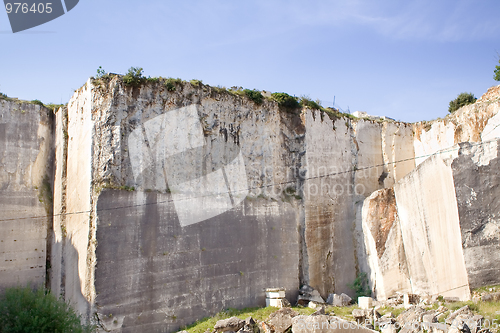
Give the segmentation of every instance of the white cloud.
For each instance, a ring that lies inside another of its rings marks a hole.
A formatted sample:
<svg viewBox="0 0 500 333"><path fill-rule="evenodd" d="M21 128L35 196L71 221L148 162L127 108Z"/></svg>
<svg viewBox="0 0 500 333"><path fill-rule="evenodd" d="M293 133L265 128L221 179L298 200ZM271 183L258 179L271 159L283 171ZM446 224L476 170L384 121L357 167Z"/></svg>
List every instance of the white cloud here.
<svg viewBox="0 0 500 333"><path fill-rule="evenodd" d="M478 2L469 0L453 1L417 0L404 2L391 0L380 1L364 0L342 1L322 1L318 0L306 2L295 0L284 2L272 2L261 3L262 7L273 13L276 19L281 20L286 24L293 24L315 26L328 26L344 28L355 26L360 26L372 29L385 36L397 39L415 39L440 41L477 40L497 39L500 28L500 20L496 17L500 4L490 0Z"/></svg>

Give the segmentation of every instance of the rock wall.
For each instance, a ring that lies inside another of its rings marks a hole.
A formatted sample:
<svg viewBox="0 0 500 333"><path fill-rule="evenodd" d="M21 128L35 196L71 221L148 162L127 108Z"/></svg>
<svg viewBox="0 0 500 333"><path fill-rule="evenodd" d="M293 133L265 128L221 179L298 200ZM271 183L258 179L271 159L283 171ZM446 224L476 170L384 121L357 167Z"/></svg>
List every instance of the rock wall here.
<svg viewBox="0 0 500 333"><path fill-rule="evenodd" d="M461 236L469 284L471 288L500 283L500 236L500 224L499 217L500 207L497 198L499 187L498 173L500 160L498 152L499 142L495 140L482 145L467 143L460 144L460 152L451 165L453 172L455 190L457 198L460 221Z"/></svg>
<svg viewBox="0 0 500 333"><path fill-rule="evenodd" d="M52 285L89 317L96 310L101 325L107 329L118 329L124 332L145 329L149 331L172 330L227 307L240 307L264 304L263 288L282 286L289 290L287 296L293 300L300 285L309 283L325 296L331 292L354 293L348 286L360 271L366 258L361 233L361 220L356 209L372 191L392 185L415 166L411 159L399 164L391 163L413 155L412 130L408 124L330 118L323 112L306 110L302 112L281 110L270 100L258 105L244 98L203 85L178 84L175 91L169 91L161 84L146 84L139 87L125 87L118 76L110 81L90 81L77 92L68 105L67 116L62 112L57 119L60 126L58 153L56 176L62 186L56 188L57 207L63 212L80 212L56 219L54 229L61 241L53 246L62 252L54 254L54 274L59 280Z"/></svg>
<svg viewBox="0 0 500 333"><path fill-rule="evenodd" d="M384 300L398 292L404 293L412 291L410 280L410 274L401 230L394 189L389 188L373 192L364 202L362 212L363 213L362 220L363 233L366 245L366 253L369 264L368 271L372 289L375 293L378 300Z"/></svg>
<svg viewBox="0 0 500 333"><path fill-rule="evenodd" d="M495 166L497 155L497 144L500 103L499 87L493 87L474 104L465 107L441 120L426 124L420 123L414 124L414 146L417 168L398 181L394 186L394 191L384 190L376 192L364 201L362 216L363 235L368 259L366 270L370 274L372 290L378 298L384 299L399 291L405 291L457 297L464 299L470 299L470 288L498 283L498 224L495 220L499 210L493 199L496 195L496 183Z"/></svg>
<svg viewBox="0 0 500 333"><path fill-rule="evenodd" d="M479 99L473 104L465 106L444 118L429 122L422 122L414 124L415 139L414 141L416 161L417 165L421 163L431 155L439 151L443 152L448 150L459 143L466 142L481 142L500 137L500 128L496 125L500 124L500 86L492 87Z"/></svg>
<svg viewBox="0 0 500 333"><path fill-rule="evenodd" d="M300 232L301 202L293 173L300 158L304 130L299 118L277 112L275 104L266 103L259 107L242 101L241 97L218 93L207 87L179 86L177 92L168 92L163 86L147 85L140 88L126 88L118 81L110 82L109 86L98 88L90 80L68 104L67 173L61 207L81 214L67 215L62 233L61 284L66 298L76 304L80 312L90 316L95 310L102 328L131 332L142 329L150 332L173 331L198 319L229 307L245 307L265 304L264 288L272 286L286 287L292 299L299 285L301 237Z"/></svg>
<svg viewBox="0 0 500 333"><path fill-rule="evenodd" d="M3 222L0 234L5 266L2 287L28 281L43 283L48 268L50 289L72 303L88 319L96 320L103 330L121 332L169 332L228 307L265 305L264 287L284 287L292 303L301 284L311 285L325 297L332 292L355 295L349 286L360 273L367 272L374 293L381 299L406 291L470 298L469 288L498 282L498 241L497 175L500 95L494 88L476 103L436 122L415 124L337 117L324 111L279 109L276 103L266 99L260 105L243 96L201 84L177 83L167 88L160 80L128 88L118 75L96 80L90 79L72 98L66 107L55 113L35 105L1 101L0 138L0 196ZM54 214L52 218L17 220L26 216L28 208L30 215L43 216ZM20 265L19 255L29 258Z"/></svg>
<svg viewBox="0 0 500 333"><path fill-rule="evenodd" d="M304 183L305 207L305 238L308 260L308 283L325 296L333 292L353 295L353 291L349 286L360 272L364 270L366 259L361 227L361 207L364 199L374 191L391 185L414 168L414 160L409 160L394 165L393 162L413 157L412 128L405 123L384 123L363 120L353 121L348 118L332 119L325 116L321 117L320 112L306 112L303 116L306 129L305 148L305 167L307 177Z"/></svg>
<svg viewBox="0 0 500 333"><path fill-rule="evenodd" d="M427 160L394 187L398 213L412 289L416 293L422 293L426 292L432 295L456 296L462 299L470 299L470 293L461 242L459 219L452 172L450 162L440 156L433 156Z"/></svg>
<svg viewBox="0 0 500 333"><path fill-rule="evenodd" d="M52 143L53 123L51 110L38 105L17 101L0 100L0 260L0 289L18 285L25 285L29 282L33 285L41 285L45 283L46 277L46 261L50 248L47 244L53 220L49 216L52 212L52 179L53 147ZM36 216L40 218L30 218Z"/></svg>

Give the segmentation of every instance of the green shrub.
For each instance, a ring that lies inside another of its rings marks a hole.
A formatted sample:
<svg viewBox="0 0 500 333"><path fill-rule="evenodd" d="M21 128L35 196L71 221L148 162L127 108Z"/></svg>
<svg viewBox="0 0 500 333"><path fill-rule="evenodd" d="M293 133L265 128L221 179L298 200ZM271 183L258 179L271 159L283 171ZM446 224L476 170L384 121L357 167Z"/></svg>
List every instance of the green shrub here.
<svg viewBox="0 0 500 333"><path fill-rule="evenodd" d="M473 104L478 99L471 93L460 93L457 98L449 103L449 107L448 111L451 113L454 112L462 107L466 105Z"/></svg>
<svg viewBox="0 0 500 333"><path fill-rule="evenodd" d="M40 100L34 99L36 100L33 100L29 103L37 105L44 106L43 102L40 101Z"/></svg>
<svg viewBox="0 0 500 333"><path fill-rule="evenodd" d="M143 75L143 68L139 67L131 67L128 71L123 77L123 80L126 86L138 86L142 84L146 79Z"/></svg>
<svg viewBox="0 0 500 333"><path fill-rule="evenodd" d="M258 104L262 104L263 100L263 96L260 91L256 90L244 89L243 91L245 95L255 103Z"/></svg>
<svg viewBox="0 0 500 333"><path fill-rule="evenodd" d="M156 83L160 82L161 78L157 77L150 77L146 78L146 80L147 82Z"/></svg>
<svg viewBox="0 0 500 333"><path fill-rule="evenodd" d="M368 278L366 273L362 272L357 275L357 276L352 284L348 285L348 287L355 291L356 297L356 298L364 296L371 296L371 290L368 284Z"/></svg>
<svg viewBox="0 0 500 333"><path fill-rule="evenodd" d="M500 65L498 65L495 67L494 74L494 80L499 81L500 81ZM500 60L499 58L499 62L500 64Z"/></svg>
<svg viewBox="0 0 500 333"><path fill-rule="evenodd" d="M300 106L296 98L287 94L288 93L271 93L271 98L277 102L280 107L292 109L297 108L301 107Z"/></svg>
<svg viewBox="0 0 500 333"><path fill-rule="evenodd" d="M98 69L97 68L97 73L96 78L101 78L106 75L108 74L106 72L100 65Z"/></svg>
<svg viewBox="0 0 500 333"><path fill-rule="evenodd" d="M176 78L167 78L165 81L165 86L168 92L169 91L175 91L177 87L178 84L179 86L182 82L183 81L179 78L175 79Z"/></svg>
<svg viewBox="0 0 500 333"><path fill-rule="evenodd" d="M198 87L201 86L202 82L202 80L193 79L191 80L190 81L191 85L196 86L194 87Z"/></svg>
<svg viewBox="0 0 500 333"><path fill-rule="evenodd" d="M8 97L6 94L2 93L0 93L0 99L7 99Z"/></svg>
<svg viewBox="0 0 500 333"><path fill-rule="evenodd" d="M225 87L218 85L220 86L212 87L211 87L213 92L221 94L224 93L231 93L231 91L228 91Z"/></svg>
<svg viewBox="0 0 500 333"><path fill-rule="evenodd" d="M321 105L317 102L313 101L306 97L302 97L300 101L300 103L303 107L307 107L312 109L316 109L318 110L322 109Z"/></svg>
<svg viewBox="0 0 500 333"><path fill-rule="evenodd" d="M85 326L81 324L80 318L70 306L63 301L58 299L48 291L42 288L34 291L29 287L8 288L0 298L0 332L5 333L13 333L17 332L22 333L38 332L42 333L65 332L93 332L94 328L89 326Z"/></svg>

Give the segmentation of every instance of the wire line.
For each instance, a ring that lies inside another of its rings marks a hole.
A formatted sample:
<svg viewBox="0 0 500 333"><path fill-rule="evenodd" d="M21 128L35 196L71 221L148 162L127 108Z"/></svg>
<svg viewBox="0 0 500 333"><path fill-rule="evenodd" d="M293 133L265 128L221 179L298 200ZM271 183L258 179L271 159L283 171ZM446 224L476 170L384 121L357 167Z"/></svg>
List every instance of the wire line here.
<svg viewBox="0 0 500 333"><path fill-rule="evenodd" d="M453 146L444 150L441 150L431 154L423 155L386 163L359 168L355 167L348 170L310 177L301 178L301 181L312 180L360 171L391 165L434 156L459 150L461 148ZM20 217L16 218L0 219L0 222L23 220L30 219L39 219L63 216L86 214L91 213L91 209L86 211L82 211L56 214L42 216ZM149 203L121 206L99 209L99 212L115 210L162 204L171 202L175 202L171 199L160 201ZM242 190L236 191L219 192L218 194L243 192L247 192L252 190L296 183L297 179L292 181L289 181L264 185L256 187L250 187ZM477 143L471 143L471 146L479 146L491 143L498 140L496 139L497 138ZM177 201L181 201L213 196L213 194L209 195L197 196L174 200Z"/></svg>

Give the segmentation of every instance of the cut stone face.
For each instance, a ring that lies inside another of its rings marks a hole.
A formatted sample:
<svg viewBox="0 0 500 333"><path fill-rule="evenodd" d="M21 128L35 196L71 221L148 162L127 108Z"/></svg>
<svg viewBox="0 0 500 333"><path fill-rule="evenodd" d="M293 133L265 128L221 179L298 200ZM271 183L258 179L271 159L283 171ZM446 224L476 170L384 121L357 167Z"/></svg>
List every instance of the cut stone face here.
<svg viewBox="0 0 500 333"><path fill-rule="evenodd" d="M132 168L135 181L141 187L162 192L170 191L178 216L181 226L185 226L203 221L226 212L243 201L248 193L248 185L243 157L238 147L230 142L226 144L206 144L196 105L192 105L167 112L148 121L134 130L128 138ZM207 162L208 156L221 156L218 160ZM208 172L210 168L208 164L215 170ZM217 154L212 154L214 150L218 150Z"/></svg>

